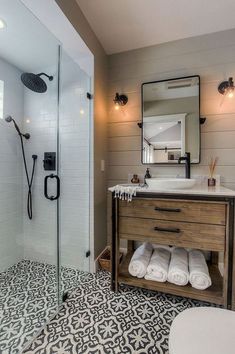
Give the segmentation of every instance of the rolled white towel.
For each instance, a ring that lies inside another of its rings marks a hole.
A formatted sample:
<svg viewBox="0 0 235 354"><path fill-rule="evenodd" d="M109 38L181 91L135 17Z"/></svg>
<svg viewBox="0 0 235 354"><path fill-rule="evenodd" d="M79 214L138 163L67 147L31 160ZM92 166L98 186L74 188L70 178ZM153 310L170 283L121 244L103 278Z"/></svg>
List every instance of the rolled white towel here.
<svg viewBox="0 0 235 354"><path fill-rule="evenodd" d="M199 250L191 250L189 253L189 280L192 286L193 287L200 290L204 290L208 288L208 287L212 285L211 277L210 277L207 264L205 258L204 253Z"/></svg>
<svg viewBox="0 0 235 354"><path fill-rule="evenodd" d="M131 275L139 278L143 278L145 276L147 269L148 264L149 264L152 253L152 245L149 243L145 243L136 249L133 255L129 264L128 270Z"/></svg>
<svg viewBox="0 0 235 354"><path fill-rule="evenodd" d="M169 267L167 280L172 283L178 285L183 286L187 284L189 280L188 258L188 253L184 248L176 247L172 249L171 255L171 259Z"/></svg>
<svg viewBox="0 0 235 354"><path fill-rule="evenodd" d="M161 282L165 282L167 279L168 270L171 256L170 248L158 246L157 247L155 244L153 253L151 257L150 262L147 268L147 273L146 271L145 279L150 280Z"/></svg>

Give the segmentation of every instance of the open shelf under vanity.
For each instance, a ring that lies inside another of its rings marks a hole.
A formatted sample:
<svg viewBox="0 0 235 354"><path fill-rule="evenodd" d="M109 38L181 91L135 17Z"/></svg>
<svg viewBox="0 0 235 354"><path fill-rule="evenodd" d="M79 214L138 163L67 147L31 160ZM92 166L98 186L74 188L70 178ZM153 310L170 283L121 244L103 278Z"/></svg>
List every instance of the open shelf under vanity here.
<svg viewBox="0 0 235 354"><path fill-rule="evenodd" d="M194 299L212 302L216 304L222 305L224 304L223 287L223 278L219 271L218 266L212 264L208 264L209 271L212 281L212 286L205 290L198 290L194 288L189 284L185 286L180 286L167 282L160 282L147 280L143 278L132 277L128 271L128 268L133 252L129 252L123 259L119 267L119 274L118 278L120 283L127 284L127 285L139 287L161 292L165 292L169 294L188 297Z"/></svg>
<svg viewBox="0 0 235 354"><path fill-rule="evenodd" d="M231 262L230 245L233 239L233 198L190 196L185 197L181 196L160 195L156 193L154 195L138 194L131 202L115 199L113 194L112 206L112 289L117 292L120 284L124 284L178 296L186 297L228 307L231 303ZM128 267L135 248L136 242L140 243L147 242L158 244L197 249L204 251L209 251L208 269L212 280L212 285L204 291L193 288L190 283L184 287L167 282L160 282L134 277L128 272ZM127 253L119 264L120 241L126 242ZM223 262L223 276L219 269L219 254ZM177 234L171 231L177 229Z"/></svg>

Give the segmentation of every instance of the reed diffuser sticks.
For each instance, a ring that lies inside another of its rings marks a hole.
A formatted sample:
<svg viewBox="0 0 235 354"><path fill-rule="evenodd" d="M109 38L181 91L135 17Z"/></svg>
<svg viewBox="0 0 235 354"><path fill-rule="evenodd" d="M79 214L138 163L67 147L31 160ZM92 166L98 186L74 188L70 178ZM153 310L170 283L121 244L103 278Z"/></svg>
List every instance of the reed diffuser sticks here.
<svg viewBox="0 0 235 354"><path fill-rule="evenodd" d="M218 161L218 157L213 158L212 156L209 163L208 162L209 170L209 175L208 182L208 186L215 186L216 184L216 179L214 177L215 169L217 165Z"/></svg>

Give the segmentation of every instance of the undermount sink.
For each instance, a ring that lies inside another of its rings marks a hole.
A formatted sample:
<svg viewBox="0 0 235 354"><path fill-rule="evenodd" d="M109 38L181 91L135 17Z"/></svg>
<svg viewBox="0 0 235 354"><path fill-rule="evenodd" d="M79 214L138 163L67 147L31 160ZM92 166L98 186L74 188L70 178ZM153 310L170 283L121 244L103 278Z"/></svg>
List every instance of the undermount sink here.
<svg viewBox="0 0 235 354"><path fill-rule="evenodd" d="M150 178L145 180L149 188L153 190L155 189L159 190L166 189L187 189L191 188L195 185L196 181L195 179L177 178Z"/></svg>

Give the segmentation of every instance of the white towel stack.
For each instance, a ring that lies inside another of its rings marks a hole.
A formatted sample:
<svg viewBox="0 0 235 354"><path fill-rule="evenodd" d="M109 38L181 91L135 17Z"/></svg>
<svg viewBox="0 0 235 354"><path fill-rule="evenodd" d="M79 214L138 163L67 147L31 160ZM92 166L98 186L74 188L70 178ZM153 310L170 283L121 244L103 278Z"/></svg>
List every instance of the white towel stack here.
<svg viewBox="0 0 235 354"><path fill-rule="evenodd" d="M136 249L133 255L129 264L128 270L131 275L139 278L143 278L145 276L147 269L152 253L153 248L151 244L149 243L145 243Z"/></svg>
<svg viewBox="0 0 235 354"><path fill-rule="evenodd" d="M188 252L183 248L178 247L174 247L172 250L171 255L171 259L169 267L168 276L167 280L172 283L181 286L183 286L187 284L189 280L188 259Z"/></svg>
<svg viewBox="0 0 235 354"><path fill-rule="evenodd" d="M168 271L170 260L171 254L170 247L158 246L154 246L154 250L149 264L147 268L147 273L146 271L145 279L150 280L162 282L165 282L167 279Z"/></svg>
<svg viewBox="0 0 235 354"><path fill-rule="evenodd" d="M199 250L191 250L189 253L189 280L192 286L193 287L200 290L204 290L208 288L212 283L211 278L209 274L208 267L205 258L204 254Z"/></svg>
<svg viewBox="0 0 235 354"><path fill-rule="evenodd" d="M160 245L152 245L146 242L136 249L129 264L128 270L131 275L140 278L144 278L147 280L162 282L168 281L179 286L185 286L189 281L193 287L200 290L206 290L212 283L205 257L202 251L198 250L186 250L185 248L177 247L171 247Z"/></svg>

